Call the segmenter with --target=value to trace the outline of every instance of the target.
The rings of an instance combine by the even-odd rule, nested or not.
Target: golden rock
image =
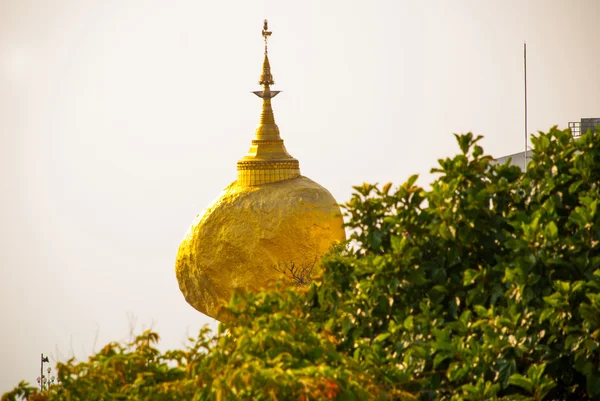
[[[298,265],[309,263],[327,252],[333,242],[345,239],[340,212],[335,200],[327,190],[308,178],[300,176],[296,178],[258,186],[247,187],[234,182],[225,189],[222,194],[192,225],[180,246],[177,258],[177,276],[180,287],[188,303],[203,313],[216,318],[219,306],[227,303],[236,287],[256,291],[281,278],[281,273],[276,269],[283,264],[294,263]]]
[[[274,118],[270,100],[279,92],[269,90],[274,83],[267,54],[267,38],[271,35],[265,19],[263,34],[265,41],[265,55],[260,82],[264,91],[253,92],[263,99],[262,113],[250,150],[237,164],[238,179],[229,185],[216,200],[193,223],[179,247],[176,264],[176,273],[180,288],[187,302],[202,313],[216,318],[220,307],[228,302],[236,288],[257,291],[282,279],[281,266],[293,264],[297,266],[309,265],[329,250],[332,245],[345,239],[345,233],[339,207],[331,194],[324,188],[310,179],[300,175],[299,162],[287,153]]]

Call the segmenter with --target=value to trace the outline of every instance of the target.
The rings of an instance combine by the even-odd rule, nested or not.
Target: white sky
[[[162,335],[161,348],[175,348],[209,320],[186,304],[175,279],[174,264],[178,244],[192,221],[236,176],[236,162],[248,150],[260,113],[260,100],[248,92],[257,90],[262,58],[262,20],[269,17],[271,31],[270,58],[277,89],[284,91],[274,101],[275,116],[289,152],[300,161],[302,173],[328,188],[341,204],[350,198],[351,186],[364,182],[401,183],[410,175],[419,172],[424,186],[437,159],[458,152],[452,132],[482,132],[486,151],[497,157],[523,150],[523,40],[528,45],[529,131],[544,130],[586,117],[600,117],[599,0],[499,1],[334,1],[62,0],[0,0],[0,177],[1,191],[0,264],[0,394],[24,379],[36,383],[41,351],[56,357],[84,357],[107,342],[127,338],[132,315],[140,328],[152,326]]]

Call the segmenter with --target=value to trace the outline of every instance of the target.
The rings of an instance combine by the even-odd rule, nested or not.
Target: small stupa
[[[228,303],[234,291],[238,288],[254,291],[260,290],[282,279],[282,266],[308,266],[328,251],[333,244],[345,240],[345,232],[339,206],[328,190],[300,174],[299,162],[288,153],[275,121],[271,101],[279,92],[270,90],[274,82],[269,62],[267,40],[271,34],[265,19],[262,33],[265,44],[264,59],[259,83],[264,90],[254,92],[262,101],[262,111],[249,152],[237,163],[238,179],[226,187],[217,199],[196,217],[181,243],[178,251],[175,270],[180,288],[187,302],[199,311],[217,319],[219,308]]]

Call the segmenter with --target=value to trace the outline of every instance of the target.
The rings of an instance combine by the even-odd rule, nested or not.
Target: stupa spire
[[[272,35],[272,32],[268,30],[268,22],[265,18],[263,26],[262,35],[264,39],[264,44],[265,48],[264,53],[265,56],[263,64],[263,72],[261,76],[261,80],[259,82],[260,85],[273,85],[274,83],[273,78],[270,72],[270,64],[268,58],[268,37]]]
[[[259,84],[263,86],[263,90],[252,92],[263,99],[262,112],[261,112],[259,125],[256,131],[256,139],[280,139],[279,130],[275,122],[273,111],[271,104],[271,99],[277,95],[281,91],[271,91],[270,86],[275,84],[271,70],[270,63],[268,57],[268,39],[272,32],[268,30],[268,22],[265,18],[263,26],[262,35],[264,39],[264,57],[261,76],[260,77]]]
[[[263,91],[252,92],[263,100],[262,109],[258,126],[255,132],[255,138],[247,155],[237,163],[238,177],[238,183],[244,185],[259,185],[300,177],[299,163],[286,150],[278,128],[275,122],[271,101],[280,91],[272,91],[270,86],[275,84],[268,56],[268,38],[273,34],[268,29],[268,22],[265,18],[263,26],[262,35],[265,43],[263,64],[259,84],[263,86]]]

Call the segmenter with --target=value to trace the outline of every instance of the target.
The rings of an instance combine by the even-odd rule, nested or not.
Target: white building
[[[569,127],[572,133],[575,138],[579,137],[582,133],[586,133],[588,129],[596,130],[595,129],[600,126],[600,118],[583,118],[578,122],[569,122]],[[532,151],[528,150],[505,156],[495,159],[496,162],[502,164],[510,159],[510,164],[519,167],[523,170],[525,170],[528,161],[528,157],[531,152]]]

